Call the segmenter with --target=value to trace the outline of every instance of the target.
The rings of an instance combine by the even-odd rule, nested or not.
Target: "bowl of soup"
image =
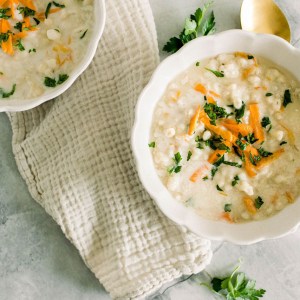
[[[19,111],[32,108],[48,100],[55,98],[69,88],[76,79],[87,67],[92,60],[97,48],[98,43],[103,32],[105,21],[105,5],[104,0],[88,0],[78,1],[72,0],[50,1],[22,0],[18,1],[1,1],[0,38],[0,111]]]
[[[300,204],[298,200],[300,192],[300,139],[299,113],[300,109],[300,52],[282,39],[271,35],[256,34],[238,30],[231,30],[212,36],[199,38],[189,43],[179,51],[161,63],[140,96],[136,109],[136,117],[132,135],[132,145],[136,160],[138,172],[143,185],[164,213],[175,222],[184,226],[201,236],[212,239],[225,240],[240,244],[249,244],[269,238],[280,237],[298,228],[300,217]]]

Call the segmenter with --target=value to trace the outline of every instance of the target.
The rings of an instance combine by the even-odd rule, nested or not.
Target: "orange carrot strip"
[[[28,33],[25,31],[21,32],[20,32],[13,35],[13,40],[21,39],[27,36]]]
[[[221,95],[211,90],[209,90],[209,94],[217,98],[220,98],[221,96]]]
[[[216,104],[216,102],[213,97],[209,96],[207,96],[207,102],[212,104]]]
[[[295,200],[294,196],[289,192],[287,191],[285,194],[288,201],[288,203],[293,203]]]
[[[189,127],[188,131],[188,135],[192,135],[194,132],[200,115],[201,109],[201,108],[199,105],[193,117],[191,118]]]
[[[257,138],[259,143],[263,142],[264,140],[264,134],[263,129],[261,125],[259,110],[258,104],[254,103],[249,105],[250,117],[250,124],[253,129],[254,134],[255,138]]]
[[[243,200],[244,200],[244,205],[245,203],[246,208],[251,214],[255,214],[257,211],[253,201],[250,197],[246,196],[245,196]]]
[[[256,66],[252,66],[250,67],[245,69],[242,74],[242,78],[245,79],[248,77],[249,77],[250,74],[254,71],[255,67]]]
[[[198,83],[194,88],[196,91],[200,92],[205,95],[206,93],[207,95],[207,90],[206,89],[202,84]]]
[[[244,52],[236,52],[234,53],[236,57],[238,57],[247,58],[248,60],[248,54]]]
[[[246,172],[249,177],[254,177],[256,176],[256,172],[254,171],[254,167],[250,161],[249,156],[249,155],[247,152],[245,155],[245,160],[244,165]]]
[[[196,182],[200,175],[203,174],[204,171],[209,169],[208,168],[207,166],[203,166],[199,168],[190,176],[189,180],[193,182]]]
[[[284,151],[283,147],[275,152],[270,156],[266,157],[263,157],[258,163],[257,161],[256,169],[259,170],[263,168],[271,163],[275,160],[279,158],[284,152]]]
[[[1,7],[9,0],[0,0],[0,5]]]
[[[7,41],[3,42],[2,41],[1,47],[2,45],[2,50],[6,53],[10,55],[13,55],[14,51],[13,49],[12,38],[11,34],[10,34]]]
[[[253,132],[253,128],[250,125],[246,124],[226,124],[226,122],[222,122],[222,125],[229,130],[234,134],[235,134],[237,137],[239,133],[245,136]]]
[[[30,0],[18,0],[22,5],[29,8],[33,10],[36,10],[36,8],[32,1]]]
[[[224,212],[223,214],[222,212],[221,219],[222,219],[230,223],[234,223],[234,222],[230,213],[228,212]]]
[[[231,143],[235,142],[237,139],[230,131],[226,130],[223,129],[217,126],[211,125],[209,119],[205,116],[204,115],[201,119],[201,120],[205,125],[206,128],[212,131],[218,135],[219,135],[225,140]]]
[[[212,153],[208,159],[208,162],[212,164],[214,163],[223,156],[226,152],[226,150],[222,150],[218,149],[216,150]],[[224,144],[229,147],[231,147],[231,143],[230,143],[227,141],[225,141]]]
[[[1,33],[5,33],[9,31],[11,28],[9,21],[5,19],[1,19],[0,21],[1,23],[1,27],[0,29]]]
[[[50,9],[49,14],[55,13],[61,10],[61,8],[57,7],[58,8],[54,8]]]

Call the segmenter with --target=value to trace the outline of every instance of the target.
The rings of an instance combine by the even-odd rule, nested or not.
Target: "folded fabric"
[[[136,172],[130,144],[130,134],[134,118],[134,108],[138,96],[158,62],[158,52],[155,28],[151,9],[147,0],[107,0],[107,21],[105,30],[93,62],[70,89],[58,98],[29,111],[9,114],[13,131],[13,149],[18,167],[27,184],[32,197],[41,204],[60,226],[65,235],[77,248],[87,266],[91,269],[114,299],[134,299],[143,297],[157,289],[163,284],[184,274],[189,274],[201,271],[209,262],[211,258],[210,242],[198,237],[167,219],[158,209],[141,185]]]

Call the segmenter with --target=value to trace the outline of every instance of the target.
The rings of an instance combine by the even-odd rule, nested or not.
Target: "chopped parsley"
[[[200,62],[196,62],[196,64],[195,64],[197,67],[200,66]]]
[[[37,26],[38,24],[39,26],[40,22],[37,18],[34,17],[33,19],[36,23]]]
[[[285,144],[287,144],[287,142],[286,141],[282,141],[279,145],[281,146]]]
[[[187,157],[187,161],[189,161],[192,155],[192,153],[189,149]]]
[[[63,4],[58,3],[54,1],[52,2],[54,6],[61,8],[65,8],[65,5]]]
[[[200,149],[204,149],[203,143],[206,142],[201,138],[199,137],[201,136],[196,136],[195,140],[196,144],[196,148]]]
[[[156,144],[155,141],[150,142],[148,145],[150,148],[155,148]]]
[[[238,182],[240,179],[238,175],[237,174],[234,178],[234,179],[231,184],[232,184],[233,187],[238,184]]]
[[[204,181],[208,180],[208,176],[206,176],[201,179]]]
[[[69,77],[67,74],[59,74],[59,76],[57,82],[55,78],[45,77],[44,80],[44,85],[48,87],[56,87],[56,86],[61,84],[66,81]]]
[[[49,2],[46,8],[45,13],[45,18],[47,19],[51,8],[52,4],[53,3]]]
[[[285,89],[283,101],[283,106],[285,107],[290,103],[292,103],[290,90],[287,89],[286,91]]]
[[[36,11],[31,9],[27,7],[17,7],[17,8],[21,14],[23,14],[24,17],[34,16]]]
[[[28,53],[35,52],[36,52],[36,49],[34,48],[31,49],[30,50],[29,48]]]
[[[228,203],[224,205],[224,211],[227,212],[231,212],[231,206],[233,205]]]
[[[222,163],[223,164],[236,167],[240,168],[243,166],[235,162],[226,161],[224,155],[222,156],[213,164],[215,167],[219,167]]]
[[[271,152],[269,152],[265,150],[261,147],[258,149],[259,154],[263,157],[267,157],[273,155],[273,153]]]
[[[224,118],[228,116],[228,114],[226,110],[224,108],[212,103],[205,103],[204,108],[205,113],[206,113],[210,120],[210,122],[211,124],[216,126],[216,120],[219,118]]]
[[[237,109],[235,109],[235,118],[238,123],[242,122],[239,120],[244,116],[245,108],[245,104],[242,100],[242,104],[241,108]]]
[[[85,36],[88,30],[87,28],[80,37],[80,39],[83,39]]]
[[[15,45],[20,51],[24,51],[25,49],[25,48],[22,43],[21,40],[22,39],[17,40],[17,43]]]
[[[212,179],[213,179],[218,170],[218,167],[214,166],[211,170],[211,175]]]
[[[249,59],[254,59],[254,56],[250,55],[248,55],[248,59],[251,60]]]
[[[257,165],[257,161],[258,163],[261,159],[261,156],[257,155],[252,155],[252,154],[250,151],[249,158],[249,159],[252,165],[253,164],[255,166]]]
[[[259,209],[264,203],[263,199],[259,196],[254,200],[254,204],[257,209]]]
[[[17,22],[14,27],[16,29],[20,31],[21,33],[22,31],[22,26],[24,22]]]
[[[223,191],[224,190],[220,188],[219,185],[216,185],[216,189],[219,191]]]
[[[0,8],[0,19],[7,19],[11,17],[11,15],[7,15],[7,14],[10,10],[10,8]]]
[[[181,170],[182,166],[179,165],[180,161],[181,163],[182,157],[181,155],[178,151],[174,156],[173,160],[175,164],[173,165],[175,166],[173,166],[168,169],[168,173],[174,173],[172,172],[179,173]]]
[[[16,89],[16,84],[13,84],[11,91],[7,92],[5,92],[1,87],[0,90],[0,96],[3,98],[8,98],[13,95]]]
[[[9,36],[9,32],[5,32],[7,33],[0,33],[0,43],[5,42],[8,40]]]
[[[194,39],[199,35],[200,31],[202,32],[202,35],[207,35],[215,31],[215,19],[213,11],[206,19],[205,17],[207,10],[212,3],[206,3],[202,9],[200,8],[197,9],[194,14],[190,15],[190,17],[185,20],[185,24],[184,28],[181,32],[178,37],[174,37],[170,38],[168,42],[163,46],[163,51],[171,53],[175,53],[185,44]]]
[[[269,97],[273,95],[273,94],[269,92],[264,95],[267,97]]]
[[[224,72],[220,71],[222,72],[216,71],[218,70],[213,70],[208,68],[204,68],[214,74],[216,77],[224,77],[224,75],[225,77]]]
[[[261,122],[262,127],[267,129],[267,126],[269,126],[268,130],[266,131],[268,132],[272,129],[272,125],[270,120],[269,117],[263,117],[262,121]]]

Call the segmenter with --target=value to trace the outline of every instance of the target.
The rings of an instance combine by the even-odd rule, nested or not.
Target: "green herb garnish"
[[[211,124],[216,126],[216,119],[228,117],[228,114],[224,108],[212,103],[205,103],[204,108],[205,113],[206,113],[210,120],[210,122]]]
[[[228,300],[257,300],[262,297],[267,292],[263,289],[255,289],[256,281],[247,279],[244,273],[237,273],[240,267],[239,264],[234,270],[230,276],[223,278],[214,277],[209,284],[204,283],[202,284],[211,290],[220,295],[224,297]]]
[[[148,145],[150,148],[155,148],[156,144],[155,141],[150,142]]]
[[[285,107],[290,103],[292,103],[290,90],[286,89],[288,90],[285,90],[284,94],[283,105]]]
[[[214,74],[216,77],[224,77],[225,76],[223,72],[221,72],[207,68],[204,68]]]
[[[83,39],[85,36],[88,30],[87,28],[80,37],[80,39]]]
[[[46,8],[45,13],[45,18],[47,19],[51,8],[52,4],[53,3],[49,2]]]
[[[264,203],[264,202],[260,196],[259,196],[254,200],[254,204],[257,209],[259,209]]]
[[[17,8],[21,14],[23,14],[24,17],[34,16],[36,11],[31,9],[27,7],[19,7]]]
[[[235,109],[235,118],[238,123],[242,121],[239,120],[244,116],[245,108],[245,104],[243,101],[242,104],[241,108],[237,109]]]
[[[208,180],[208,176],[206,176],[201,179],[204,181]]]
[[[185,24],[184,28],[178,37],[173,37],[163,46],[163,51],[171,53],[175,53],[185,44],[194,39],[198,36],[200,31],[202,32],[202,35],[207,35],[215,31],[215,19],[214,14],[212,11],[206,20],[204,22],[204,18],[206,14],[207,10],[212,3],[206,3],[202,9],[200,8],[197,9],[194,14],[190,15],[190,17],[185,20]]]
[[[259,154],[263,157],[267,157],[273,155],[273,153],[271,152],[269,152],[265,150],[261,147],[258,149]]]
[[[213,179],[218,170],[218,167],[214,166],[211,170],[211,175],[212,179]]]
[[[187,161],[189,161],[192,155],[192,153],[189,149],[187,157]]]
[[[231,208],[232,204],[228,204],[228,203],[224,205],[224,211],[227,212],[231,212]]]
[[[55,78],[45,77],[44,80],[44,85],[48,87],[56,87],[56,86],[61,84],[66,81],[69,77],[67,74],[59,74],[59,76],[57,82]]]
[[[273,95],[273,94],[269,92],[264,95],[267,97],[269,97]]]
[[[16,84],[13,84],[11,91],[7,92],[5,92],[1,87],[0,90],[0,96],[3,98],[8,98],[13,95],[16,89]]]
[[[238,184],[238,182],[240,179],[238,175],[237,174],[234,178],[234,179],[231,184],[233,185],[231,186],[234,186]]]
[[[178,151],[174,156],[173,160],[175,164],[175,165],[169,168],[168,171],[170,174],[174,172],[177,173],[181,171],[182,166],[179,165],[180,161],[181,163],[182,157],[181,155]]]
[[[7,33],[0,33],[0,43],[5,42],[8,40],[9,36],[9,32],[5,32]]]
[[[65,8],[65,5],[63,4],[58,3],[54,1],[52,2],[54,6],[61,8]]]
[[[254,56],[250,55],[248,55],[248,59],[254,59]]]
[[[17,43],[15,45],[20,51],[24,51],[25,49],[25,48],[22,43],[21,40],[22,39],[17,40]]]
[[[196,65],[197,67],[200,66],[200,62],[196,62]]]
[[[0,19],[7,19],[11,17],[11,15],[7,15],[7,12],[11,11],[10,10],[10,8],[0,8]]]
[[[57,83],[59,85],[66,81],[69,77],[69,75],[65,74],[59,74],[59,77]]]
[[[269,132],[271,130],[272,126],[271,122],[269,118],[270,117],[263,117],[261,123],[262,127],[267,129],[267,126],[269,126],[268,130],[266,131]]]
[[[285,144],[287,144],[287,142],[286,141],[282,141],[279,145],[281,146]]]
[[[16,29],[20,31],[21,33],[22,31],[22,26],[24,22],[17,22],[14,27]]]
[[[216,189],[219,191],[223,191],[224,190],[220,188],[219,185],[216,185]]]

